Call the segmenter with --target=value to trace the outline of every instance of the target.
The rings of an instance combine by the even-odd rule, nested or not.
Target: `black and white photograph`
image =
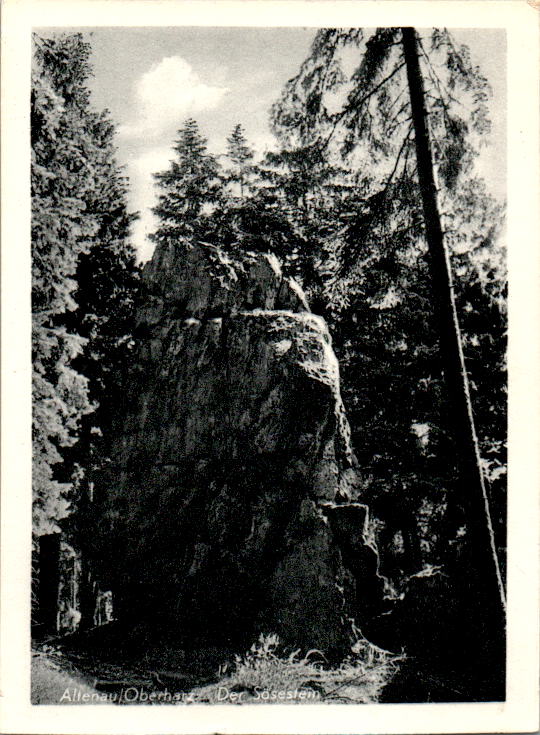
[[[209,17],[181,23],[130,20],[129,2],[108,22],[105,2],[98,22],[43,22],[43,13],[27,24],[26,161],[28,251],[23,260],[29,312],[24,321],[27,388],[28,492],[17,514],[27,513],[16,544],[26,554],[17,583],[25,608],[26,704],[34,715],[71,712],[78,729],[8,730],[12,732],[108,732],[99,710],[108,706],[115,729],[126,717],[144,732],[215,732],[237,716],[250,716],[251,728],[221,732],[345,732],[325,725],[334,710],[363,732],[474,732],[508,712],[522,711],[521,732],[535,719],[538,581],[537,508],[538,405],[522,397],[538,364],[537,335],[529,337],[530,352],[513,361],[524,332],[512,327],[513,296],[538,316],[538,303],[527,302],[527,266],[519,249],[511,180],[516,110],[510,107],[513,29],[508,22],[472,22],[463,11],[450,22],[377,22],[353,13],[349,24],[309,19],[247,22],[236,2],[237,23],[211,20],[228,3],[207,3]],[[394,705],[410,705],[401,712],[464,711],[461,727],[446,722],[365,726],[362,712],[396,713]],[[538,256],[531,251],[530,275],[538,274]],[[152,705],[155,725],[139,723]],[[512,625],[512,611],[523,614],[523,624]],[[516,423],[526,437],[514,443]]]

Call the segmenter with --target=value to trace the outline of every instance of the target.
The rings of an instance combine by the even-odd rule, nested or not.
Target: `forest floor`
[[[189,651],[171,648],[148,647],[142,655],[123,654],[117,650],[96,650],[72,641],[65,644],[60,638],[35,644],[32,656],[32,704],[42,704],[259,704],[374,703],[379,701],[384,689],[399,669],[402,657],[392,655],[365,642],[360,643],[355,654],[339,665],[329,666],[319,652],[313,651],[302,657],[298,652],[283,653],[276,636],[262,636],[243,656],[224,649],[208,647]]]

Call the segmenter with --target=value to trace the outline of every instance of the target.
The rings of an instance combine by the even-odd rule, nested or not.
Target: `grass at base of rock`
[[[302,656],[299,650],[289,653],[283,649],[276,635],[262,635],[244,655],[234,655],[230,652],[211,650],[211,657],[205,650],[179,651],[163,648],[158,658],[157,651],[149,651],[135,661],[120,660],[114,655],[105,657],[81,650],[79,654],[72,650],[64,652],[46,646],[44,650],[34,652],[32,660],[32,704],[143,704],[329,704],[344,703],[365,704],[378,702],[385,687],[394,677],[405,657],[387,652],[362,639],[358,641],[349,657],[338,665],[330,666],[320,651],[312,650]],[[167,661],[169,671],[161,670]],[[206,666],[200,668],[206,658]]]
[[[232,667],[222,667],[220,679],[216,683],[193,689],[189,695],[192,703],[277,704],[354,703],[359,704],[374,703],[378,701],[385,686],[392,679],[404,657],[391,654],[365,641],[359,641],[355,647],[355,653],[337,667],[327,666],[323,654],[314,650],[301,657],[299,651],[295,651],[287,656],[279,652],[279,639],[276,635],[262,636],[243,657],[237,656]]]

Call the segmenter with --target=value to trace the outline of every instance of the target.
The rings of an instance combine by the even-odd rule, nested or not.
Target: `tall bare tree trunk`
[[[482,602],[473,607],[474,614],[483,617],[476,624],[492,633],[482,642],[496,641],[497,632],[504,641],[505,611],[506,605],[504,588],[499,568],[486,487],[482,470],[457,313],[450,261],[441,225],[425,102],[423,78],[419,63],[417,34],[414,28],[402,28],[402,36],[415,137],[418,178],[422,202],[429,256],[433,295],[437,314],[441,356],[458,459],[460,492],[459,502],[465,511],[469,536],[468,541],[467,573],[472,579],[468,586],[482,596]]]

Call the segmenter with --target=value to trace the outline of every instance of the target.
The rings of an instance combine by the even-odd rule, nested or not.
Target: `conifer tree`
[[[470,396],[469,381],[463,353],[463,345],[454,294],[453,276],[442,226],[435,180],[434,162],[428,124],[424,82],[419,62],[419,46],[415,28],[402,28],[401,32],[415,140],[417,173],[422,205],[426,240],[428,245],[432,288],[438,323],[439,343],[452,419],[452,428],[459,454],[460,478],[470,533],[469,542],[473,548],[482,574],[491,577],[494,590],[499,587],[499,600],[493,595],[493,602],[505,608],[505,595],[499,568],[485,479],[479,452],[477,435]],[[457,176],[452,169],[451,177]]]
[[[86,210],[99,224],[89,251],[80,256],[77,266],[75,300],[78,308],[67,316],[66,323],[70,329],[87,340],[83,353],[75,361],[75,368],[89,379],[90,398],[95,405],[93,413],[82,420],[81,437],[74,452],[70,453],[71,459],[81,465],[90,476],[95,467],[106,460],[107,451],[99,439],[109,431],[112,418],[117,412],[121,399],[121,378],[131,351],[134,308],[139,282],[139,271],[134,248],[130,239],[130,225],[137,215],[127,212],[127,181],[116,161],[114,143],[114,127],[106,114],[97,114],[87,111],[87,123],[97,147],[96,168],[97,173],[93,186],[85,198]]]
[[[35,39],[35,65],[32,78],[31,123],[32,145],[32,252],[33,406],[33,527],[37,535],[58,530],[58,521],[67,515],[69,481],[59,482],[54,471],[62,460],[62,451],[76,442],[82,416],[91,411],[87,379],[72,368],[74,359],[81,354],[85,342],[79,334],[69,332],[62,323],[63,316],[77,307],[73,297],[76,289],[75,279],[79,257],[90,249],[93,237],[97,231],[97,222],[86,213],[85,196],[95,173],[92,157],[94,145],[81,117],[81,105],[84,101],[89,49],[79,35],[58,40]]]
[[[253,170],[252,164],[254,156],[253,150],[249,146],[242,126],[238,123],[227,140],[227,158],[232,162],[232,167],[226,173],[225,179],[229,183],[237,183],[239,197],[242,201],[249,192],[249,177]]]
[[[125,180],[116,162],[113,141],[114,129],[106,113],[97,113],[91,106],[87,81],[91,73],[89,62],[91,48],[80,33],[46,38],[35,37],[35,60],[32,79],[31,122],[32,146],[32,272],[33,368],[34,530],[37,535],[58,530],[58,522],[75,508],[76,494],[74,489],[98,458],[94,442],[108,423],[107,414],[114,409],[115,375],[129,343],[131,311],[138,279],[134,251],[129,241],[129,226],[134,216],[127,213]]]
[[[219,178],[219,166],[215,157],[207,152],[207,140],[200,134],[197,122],[189,118],[178,132],[178,138],[173,149],[176,156],[166,171],[154,174],[154,179],[161,192],[158,197],[158,203],[152,210],[161,222],[158,228],[149,238],[156,243],[177,243],[184,239],[208,239],[212,233],[211,214],[222,196],[222,184]]]

